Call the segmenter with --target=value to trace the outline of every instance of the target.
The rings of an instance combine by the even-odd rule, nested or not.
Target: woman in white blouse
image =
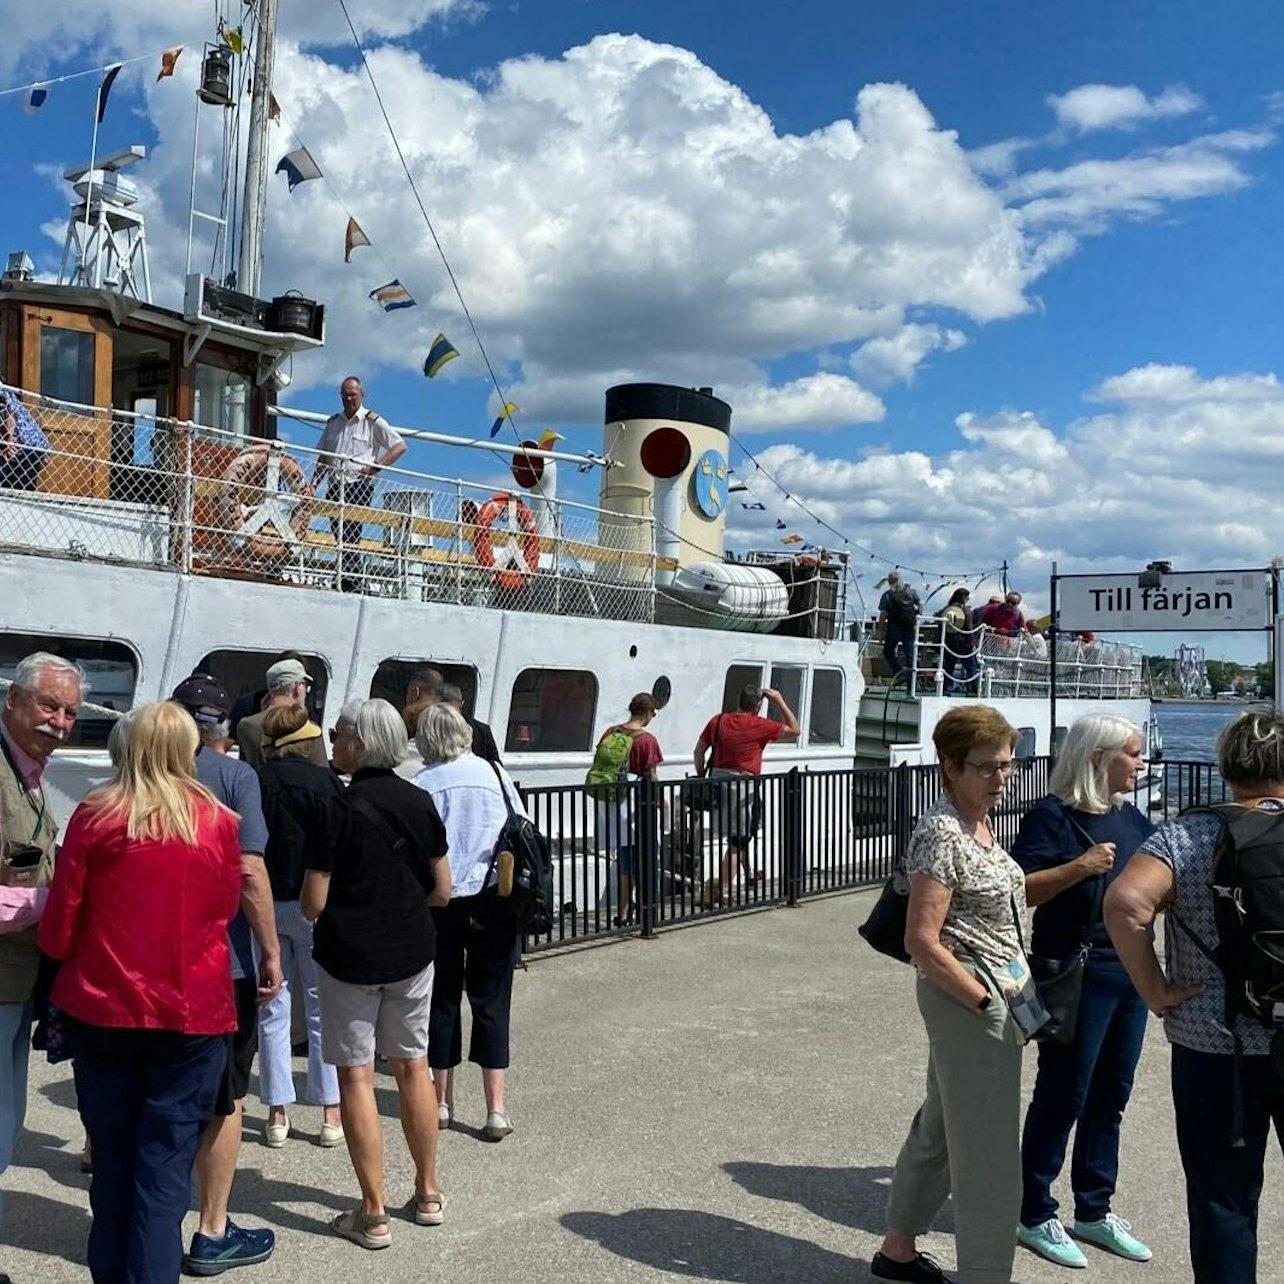
[[[1005,997],[1025,968],[1020,915],[1025,905],[1024,872],[996,842],[988,816],[1004,794],[1019,733],[995,710],[977,704],[946,713],[933,732],[944,787],[942,796],[920,819],[905,855],[910,891],[905,944],[917,969],[917,999],[930,1042],[927,1097],[915,1116],[896,1165],[888,1211],[888,1232],[870,1267],[872,1278],[934,1284],[948,1280],[938,1264],[917,1250],[916,1238],[929,1230],[947,1197],[952,1195],[959,1277],[968,1284],[1009,1284],[1022,1187],[1019,1142],[1022,1043]]]
[[[481,1067],[487,1115],[483,1133],[489,1140],[500,1141],[514,1129],[505,1104],[505,1072],[509,1064],[510,1015],[513,973],[520,954],[520,936],[511,917],[488,912],[483,887],[496,882],[493,858],[498,838],[508,817],[505,794],[517,813],[525,815],[518,792],[503,768],[475,756],[471,751],[472,730],[462,714],[446,703],[426,707],[417,723],[416,743],[425,765],[414,781],[431,796],[446,827],[452,884],[450,904],[433,911],[437,937],[436,970],[429,1024],[429,1060],[436,1087],[440,1127],[448,1127],[454,1117],[454,1073],[462,1058],[462,995],[466,991],[472,1014],[469,1059]]]

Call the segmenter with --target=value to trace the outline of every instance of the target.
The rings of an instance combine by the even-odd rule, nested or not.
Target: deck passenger
[[[336,773],[311,761],[310,742],[322,736],[300,704],[268,709],[263,723],[265,761],[259,773],[268,838],[265,860],[272,889],[284,980],[279,993],[259,1010],[260,1098],[268,1113],[263,1140],[270,1149],[282,1147],[292,1131],[286,1107],[296,1101],[291,1048],[291,1015],[296,1001],[302,1004],[307,1032],[308,1054],[304,1100],[323,1109],[318,1145],[331,1148],[343,1142],[336,1070],[323,1058],[320,1003],[313,957],[313,924],[302,913],[300,898],[308,853],[329,843],[334,806],[344,795]],[[291,980],[297,980],[299,993],[292,995]]]
[[[54,748],[68,739],[74,727],[85,686],[80,669],[71,662],[47,652],[35,652],[19,661],[0,718],[0,885],[17,890],[47,887],[53,874],[53,853],[58,827],[50,809],[43,776]],[[7,925],[0,939],[0,1178],[8,1167],[25,1119],[33,1000],[39,967],[34,918],[35,905]]]
[[[37,487],[39,476],[49,456],[50,443],[31,413],[16,394],[0,388],[0,488],[34,491]]]
[[[268,837],[255,770],[229,756],[228,715],[232,704],[223,687],[207,674],[196,674],[181,682],[171,697],[196,721],[200,745],[195,764],[197,778],[221,804],[238,815],[241,852],[241,910],[230,926],[232,987],[237,1021],[215,1107],[196,1158],[200,1216],[184,1265],[193,1273],[206,1274],[266,1260],[275,1249],[275,1234],[269,1228],[247,1229],[236,1224],[227,1213],[240,1152],[245,1098],[257,1045],[258,1006],[274,998],[282,983],[279,946],[269,881],[263,857]]]
[[[1009,590],[1001,601],[992,598],[982,613],[981,620],[991,631],[1005,637],[1020,637],[1025,627],[1025,618],[1021,610],[1022,595],[1014,590]]]
[[[1258,1220],[1265,1154],[1273,1116],[1280,1119],[1281,1083],[1277,1045],[1282,1036],[1238,1012],[1227,1013],[1227,979],[1210,956],[1219,943],[1213,871],[1227,822],[1215,812],[1195,810],[1170,821],[1150,836],[1109,889],[1105,901],[1106,924],[1120,959],[1151,1013],[1162,1017],[1171,1052],[1171,1083],[1178,1144],[1186,1185],[1190,1254],[1195,1284],[1252,1284],[1257,1280]],[[1265,840],[1256,850],[1259,859],[1280,861],[1266,834],[1274,818],[1277,845],[1279,817],[1284,811],[1284,716],[1276,712],[1248,712],[1228,724],[1218,741],[1218,766],[1236,808],[1258,813]],[[1166,913],[1166,969],[1159,966],[1151,926],[1160,912]],[[1253,905],[1254,916],[1269,905],[1268,919],[1278,924],[1278,903],[1273,893]]]
[[[124,746],[123,760],[109,784],[91,793],[71,817],[39,933],[40,948],[63,963],[54,982],[51,1001],[74,1022],[71,1034],[79,1111],[93,1146],[95,1165],[89,1197],[92,1219],[86,1252],[94,1281],[127,1280],[145,1284],[173,1284],[182,1263],[182,1221],[188,1209],[193,1162],[227,1067],[229,1035],[238,1022],[229,980],[229,924],[237,912],[242,880],[237,818],[193,776],[199,735],[189,715],[171,701],[139,708]]]
[[[979,661],[977,657],[979,633],[972,625],[969,606],[970,592],[965,586],[954,590],[946,606],[939,614],[944,627],[942,663],[945,695],[978,694],[979,672]],[[962,679],[955,678],[955,672],[960,666],[963,674]]]
[[[378,470],[394,465],[406,451],[405,441],[378,414],[363,406],[363,386],[357,377],[350,376],[343,380],[339,390],[343,410],[327,420],[319,445],[319,455],[312,482],[316,488],[323,478],[328,478],[327,497],[333,502],[365,508],[372,503]],[[362,539],[363,525],[360,520],[342,520],[331,518],[332,532],[345,548],[340,556],[339,577],[341,589],[346,592],[360,591],[361,555],[352,551]]]
[[[967,1284],[1009,1284],[1021,1196],[1019,1141],[1022,1043],[1016,1022],[1024,1004],[1019,989],[1028,978],[1020,917],[1025,905],[1025,874],[997,842],[988,817],[1007,789],[1018,732],[993,708],[975,705],[949,710],[933,730],[944,793],[917,823],[905,856],[910,888],[905,945],[917,968],[917,1001],[929,1040],[927,1096],[912,1123],[895,1168],[888,1210],[888,1232],[871,1264],[871,1278],[935,1284],[948,1279],[934,1260],[917,1251],[917,1238],[930,1230],[947,1197],[952,1197],[959,1278]]]
[[[427,667],[414,671],[408,683],[404,703],[405,715],[412,741],[415,737],[419,716],[426,707],[444,701],[454,703],[447,699],[447,687],[442,674],[436,668]],[[502,763],[491,728],[483,722],[467,715],[463,707],[462,692],[456,706],[473,732],[472,753],[483,761]]]
[[[884,658],[894,679],[902,670],[913,673],[915,665],[915,648],[917,624],[922,608],[918,593],[907,586],[898,571],[893,570],[887,575],[885,592],[880,596],[878,622],[883,630],[884,643],[883,650]],[[903,654],[904,662],[899,658]]]
[[[488,913],[482,889],[496,880],[493,860],[496,842],[507,819],[506,795],[516,811],[524,810],[516,788],[501,766],[484,762],[471,752],[471,731],[461,715],[447,704],[430,705],[420,716],[416,740],[425,765],[415,782],[432,797],[448,831],[451,881],[450,903],[433,911],[438,943],[438,974],[432,997],[429,1055],[436,1085],[439,1125],[447,1128],[455,1115],[455,1074],[462,1058],[461,998],[466,991],[472,1014],[469,1059],[481,1067],[486,1109],[485,1136],[494,1142],[513,1130],[505,1099],[506,1070],[510,1060],[510,1033],[513,974],[520,952],[520,937],[510,916]]]
[[[345,1138],[361,1192],[361,1204],[331,1221],[333,1231],[367,1249],[387,1248],[392,1238],[385,1196],[382,1122],[375,1093],[374,1062],[376,1053],[388,1059],[396,1082],[402,1128],[416,1172],[408,1213],[417,1225],[434,1226],[443,1222],[444,1197],[438,1182],[436,1104],[427,1061],[436,943],[431,907],[445,905],[451,892],[445,829],[431,798],[394,773],[404,754],[405,738],[401,717],[388,701],[374,699],[346,704],[335,727],[334,766],[353,778],[337,816],[332,844],[308,851],[301,900],[303,914],[316,922],[313,950],[321,1001],[323,1058],[337,1067]]]
[[[1144,757],[1141,729],[1113,715],[1092,715],[1075,721],[1057,759],[1048,794],[1025,816],[1011,854],[1027,873],[1027,901],[1036,906],[1031,944],[1036,974],[1060,972],[1084,955],[1078,1000],[1070,995],[1059,1015],[1069,1036],[1040,1043],[1038,1071],[1022,1137],[1023,1200],[1017,1240],[1062,1267],[1085,1268],[1089,1262],[1060,1221],[1051,1188],[1061,1171],[1071,1128],[1076,1130],[1070,1179],[1074,1198],[1074,1239],[1097,1245],[1130,1260],[1148,1261],[1152,1253],[1111,1209],[1118,1173],[1121,1119],[1130,1096],[1147,1024],[1147,1010],[1112,946],[1100,912],[1106,888],[1153,831],[1153,824],[1124,795],[1134,790]]]

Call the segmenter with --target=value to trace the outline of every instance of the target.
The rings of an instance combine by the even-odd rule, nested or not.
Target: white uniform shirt
[[[389,450],[402,442],[402,437],[380,417],[362,406],[351,419],[341,413],[333,415],[327,420],[318,448],[322,455],[339,457],[324,459],[335,471],[350,476],[358,475],[362,469],[378,463],[379,459]]]

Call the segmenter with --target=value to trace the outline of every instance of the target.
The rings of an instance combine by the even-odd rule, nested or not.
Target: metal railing
[[[979,695],[982,699],[1049,695],[1052,668],[1047,638],[1028,632],[1009,637],[982,625],[966,630],[948,629],[940,618],[920,618],[915,627],[915,661],[912,673],[902,668],[895,681],[907,683],[910,695]],[[1064,635],[1056,640],[1056,676],[1058,697],[1104,699],[1140,698],[1146,695],[1143,650],[1140,646]],[[867,649],[881,651],[883,640],[869,642]]]
[[[94,559],[224,577],[332,588],[374,596],[636,621],[655,618],[655,528],[652,518],[620,515],[563,499],[544,500],[522,492],[392,467],[366,477],[325,465],[343,463],[306,446],[252,439],[178,420],[27,397],[25,403],[51,445],[30,455],[31,467],[0,488],[0,546],[74,559]]]
[[[870,887],[885,881],[904,852],[917,822],[939,795],[942,782],[937,764],[904,764],[897,767],[786,773],[718,782],[725,794],[708,809],[700,802],[701,781],[629,782],[619,803],[599,804],[579,786],[530,788],[522,791],[528,813],[551,843],[554,880],[554,927],[547,936],[526,941],[531,951],[609,938],[637,930],[647,938],[666,928],[710,920],[724,911],[796,905],[810,897]],[[1154,764],[1139,785],[1135,801],[1158,824],[1191,806],[1225,800],[1228,793],[1212,762],[1172,761]],[[1021,758],[992,824],[999,843],[1010,850],[1025,815],[1048,791],[1052,759]],[[725,858],[741,814],[757,811],[756,830],[743,858]]]

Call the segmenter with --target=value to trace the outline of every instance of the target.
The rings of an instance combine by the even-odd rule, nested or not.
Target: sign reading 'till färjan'
[[[1213,572],[1165,574],[1159,587],[1140,587],[1137,575],[1067,576],[1058,578],[1059,628],[1063,631],[1123,632],[1132,631],[1223,631],[1264,629],[1271,620],[1270,574],[1265,571]]]

